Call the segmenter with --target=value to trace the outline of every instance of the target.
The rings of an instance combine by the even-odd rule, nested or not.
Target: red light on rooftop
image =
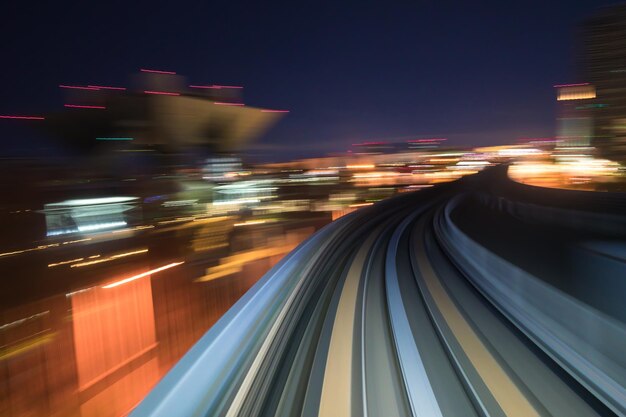
[[[213,103],[217,105],[232,106],[245,106],[245,104],[243,103],[237,103],[219,102],[215,102]]]
[[[389,143],[385,141],[369,141],[365,142],[352,144],[352,146],[362,146],[379,145],[384,145]]]
[[[586,86],[590,84],[588,83],[579,83],[575,84],[562,84],[554,85],[553,87],[557,88],[562,87],[569,87]]]
[[[221,85],[189,85],[190,88],[207,89],[241,89],[244,87],[242,86]]]
[[[180,96],[180,93],[174,92],[155,91],[149,90],[145,90],[144,92],[145,94],[160,95],[176,96]]]
[[[169,71],[158,70],[148,69],[142,69],[144,68],[140,69],[141,72],[152,73],[160,74],[175,75],[176,73],[177,72]]]
[[[84,105],[64,104],[64,107],[70,108],[89,109],[106,109],[106,107],[104,106]]]
[[[0,115],[0,119],[7,119],[26,120],[45,120],[45,118],[40,116],[26,116],[8,115]]]
[[[95,90],[97,91],[99,88],[91,86],[86,86],[88,87],[82,86],[63,85],[59,85],[60,88],[73,89],[86,90],[90,90],[94,91]]]
[[[412,143],[416,143],[433,142],[444,141],[448,139],[446,138],[426,138],[422,139],[417,139],[409,140],[406,142]]]
[[[112,90],[119,90],[124,91],[127,89],[123,87],[101,86],[95,85],[88,85],[89,88],[101,89]]]

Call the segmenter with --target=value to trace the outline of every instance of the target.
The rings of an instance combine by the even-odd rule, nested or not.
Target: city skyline
[[[117,8],[113,5],[97,10],[69,4],[43,5],[32,11],[21,5],[11,5],[5,38],[15,40],[6,49],[13,65],[2,68],[6,82],[0,114],[44,113],[61,107],[63,94],[56,87],[63,83],[116,85],[127,80],[127,75],[143,67],[170,70],[189,75],[190,82],[243,85],[245,103],[289,109],[291,113],[252,147],[278,160],[345,150],[357,140],[404,140],[412,137],[447,136],[451,145],[465,146],[504,143],[523,137],[544,137],[554,135],[556,106],[552,84],[579,81],[576,66],[578,25],[601,6],[615,2],[586,2],[574,4],[559,2],[526,8],[497,5],[476,7],[427,4],[381,8],[346,3],[329,8],[207,6],[170,10],[164,7],[135,5]],[[16,141],[15,137],[38,138],[38,147],[49,144],[27,126],[5,123],[0,128],[4,153],[30,146],[32,140]]]
[[[3,84],[0,105],[0,269],[0,416],[151,417],[222,416],[392,417],[509,416],[626,416],[626,308],[626,65],[626,1],[584,0],[577,2],[394,2],[390,5],[352,1],[306,4],[95,2],[60,1],[37,4],[18,2],[3,7]]]

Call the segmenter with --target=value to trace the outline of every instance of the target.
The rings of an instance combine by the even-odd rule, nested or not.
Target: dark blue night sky
[[[597,0],[563,1],[519,2],[464,2],[436,1],[390,2],[348,1],[274,4],[267,2],[115,2],[14,1],[2,6],[2,96],[0,114],[36,114],[62,107],[62,93],[57,86],[62,83],[126,85],[129,74],[142,67],[172,70],[187,76],[191,83],[243,84],[246,104],[288,109],[292,112],[257,143],[257,147],[279,158],[321,154],[328,151],[345,150],[351,142],[369,140],[396,140],[430,136],[447,137],[452,145],[508,143],[520,137],[553,136],[555,109],[553,83],[581,82],[576,72],[576,25],[602,5],[614,3]],[[0,124],[0,136],[5,149],[41,146],[42,142],[28,129],[5,121]]]

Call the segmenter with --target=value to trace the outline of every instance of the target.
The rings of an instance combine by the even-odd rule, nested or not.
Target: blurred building
[[[626,3],[605,8],[596,15],[585,22],[582,28],[582,53],[581,60],[583,77],[595,87],[596,97],[592,105],[594,143],[605,157],[620,161],[626,161]]]
[[[149,150],[176,151],[193,148],[204,148],[214,152],[234,152],[242,149],[276,122],[284,111],[245,106],[241,98],[242,87],[219,85],[188,85],[184,77],[168,71],[143,70],[135,76],[131,87],[60,85],[67,92],[65,111],[47,115],[44,126],[72,149],[82,151],[107,148],[144,151]]]
[[[558,105],[557,130],[557,150],[566,153],[576,153],[585,152],[590,147],[593,135],[593,110],[596,105],[593,100],[596,96],[595,87],[588,83],[582,83],[580,84],[567,84],[555,85]]]
[[[131,225],[138,224],[142,220],[138,203],[136,197],[110,197],[108,198],[98,198],[70,200],[62,202],[45,204],[43,212],[46,220],[47,236],[55,236],[73,233],[86,233],[121,228]]]

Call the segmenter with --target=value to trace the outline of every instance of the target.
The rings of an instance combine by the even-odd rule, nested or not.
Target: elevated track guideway
[[[626,199],[621,195],[537,189],[510,181],[503,166],[470,177],[387,200],[338,219],[308,239],[273,268],[194,346],[133,412],[131,416],[386,416],[520,416],[626,416],[626,240]]]

